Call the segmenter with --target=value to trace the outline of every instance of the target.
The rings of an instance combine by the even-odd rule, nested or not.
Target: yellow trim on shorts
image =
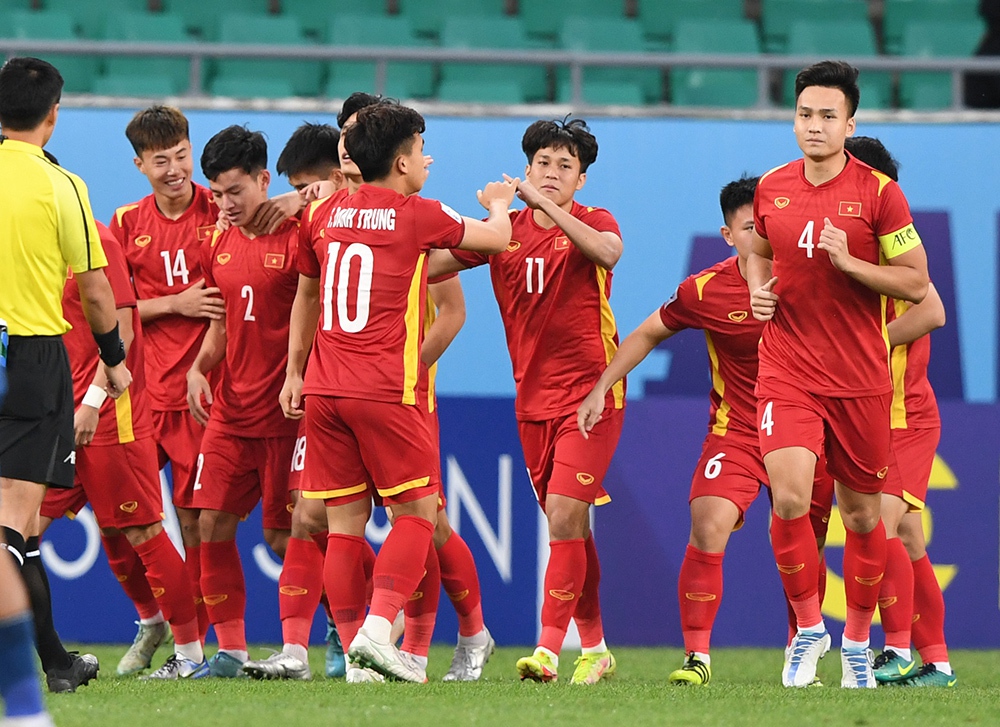
[[[378,492],[383,498],[394,496],[408,490],[424,487],[429,484],[429,476],[424,477],[408,481],[394,487],[384,489],[380,488],[376,488]]]
[[[319,491],[301,491],[301,496],[306,499],[321,499],[323,500],[349,496],[365,491],[368,487],[368,483],[365,482],[358,485],[350,487]]]
[[[606,494],[602,497],[597,498],[594,503],[595,506],[601,506],[610,503],[612,500],[611,496]]]
[[[902,493],[902,498],[908,505],[908,512],[922,512],[925,507],[925,502],[905,490]]]

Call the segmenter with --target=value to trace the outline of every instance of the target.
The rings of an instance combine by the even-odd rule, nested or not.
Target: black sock
[[[44,670],[69,668],[73,661],[64,648],[54,627],[52,611],[50,586],[39,552],[39,537],[33,536],[25,540],[25,560],[21,570],[29,595],[35,626],[37,650]]]

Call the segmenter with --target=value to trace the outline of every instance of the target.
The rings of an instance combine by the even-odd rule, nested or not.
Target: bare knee
[[[926,547],[920,511],[906,514],[899,523],[898,534],[906,550],[911,561],[921,560],[926,554]]]
[[[718,497],[697,497],[691,504],[691,521],[690,544],[701,551],[715,553],[724,552],[733,529],[740,520],[740,511],[733,502]]]
[[[123,528],[121,531],[133,548],[151,540],[157,536],[163,531],[162,525],[158,522],[148,525]]]
[[[847,529],[860,534],[867,534],[876,528],[880,519],[881,505],[881,495],[855,492],[837,482],[837,499],[843,523]]]
[[[187,548],[195,548],[199,546],[201,541],[199,510],[195,509],[180,508],[176,508],[177,519],[180,527],[183,544]]]
[[[550,495],[546,501],[546,514],[548,522],[550,541],[567,540],[585,538],[589,535],[589,503],[562,496]]]
[[[433,536],[433,541],[435,549],[439,549],[444,546],[451,536],[453,532],[446,514],[444,510],[439,510]]]
[[[284,530],[266,528],[262,531],[266,543],[279,558],[284,559],[290,534],[290,530]]]
[[[295,504],[292,515],[292,536],[301,539],[308,539],[314,534],[326,532],[328,527],[326,508],[323,501],[299,497]]]
[[[239,518],[235,514],[214,510],[200,510],[199,523],[200,538],[202,542],[222,542],[235,539]]]

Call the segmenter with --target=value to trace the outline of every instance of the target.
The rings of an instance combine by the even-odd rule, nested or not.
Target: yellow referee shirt
[[[85,183],[77,176],[48,161],[39,146],[3,138],[0,142],[0,319],[6,320],[10,335],[27,336],[61,335],[72,327],[63,317],[61,301],[68,268],[77,273],[107,266],[107,262],[93,216]]]

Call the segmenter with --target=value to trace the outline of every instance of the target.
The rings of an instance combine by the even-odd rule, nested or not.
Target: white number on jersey
[[[254,299],[253,287],[249,285],[244,285],[241,290],[241,298],[248,300],[247,306],[244,317],[244,321],[256,321],[255,317],[252,311]]]
[[[178,279],[186,286],[189,282],[189,271],[186,264],[185,254],[183,249],[179,249],[176,254],[172,263],[170,259],[170,251],[162,251],[160,254],[164,261],[167,285],[172,288]]]
[[[357,333],[364,329],[369,319],[374,260],[372,249],[361,243],[352,243],[346,249],[338,268],[336,264],[341,242],[330,242],[328,248],[328,255],[323,294],[323,330],[331,330],[333,323],[333,292],[336,287],[337,317],[340,328],[347,333]],[[351,318],[348,309],[348,289],[352,263],[356,258],[359,262],[359,268],[355,317]]]
[[[204,463],[204,454],[199,453],[197,461],[196,474],[193,490],[202,490],[202,485],[200,478]]]
[[[525,262],[527,266],[526,275],[526,289],[529,294],[535,293],[542,294],[544,286],[544,258],[538,257],[536,258],[527,258]],[[534,284],[537,277],[537,286]]]
[[[806,225],[802,232],[798,241],[798,247],[806,250],[807,258],[813,259],[814,244],[813,239],[814,223],[811,219]]]
[[[304,470],[304,466],[306,451],[306,436],[297,438],[293,452],[291,463],[291,472],[300,472]]]
[[[765,406],[760,426],[761,431],[766,431],[767,436],[771,436],[774,423],[772,413],[773,401],[769,401]]]
[[[722,470],[722,464],[721,460],[725,457],[725,453],[719,453],[708,460],[704,472],[705,479],[714,479],[718,477]]]

